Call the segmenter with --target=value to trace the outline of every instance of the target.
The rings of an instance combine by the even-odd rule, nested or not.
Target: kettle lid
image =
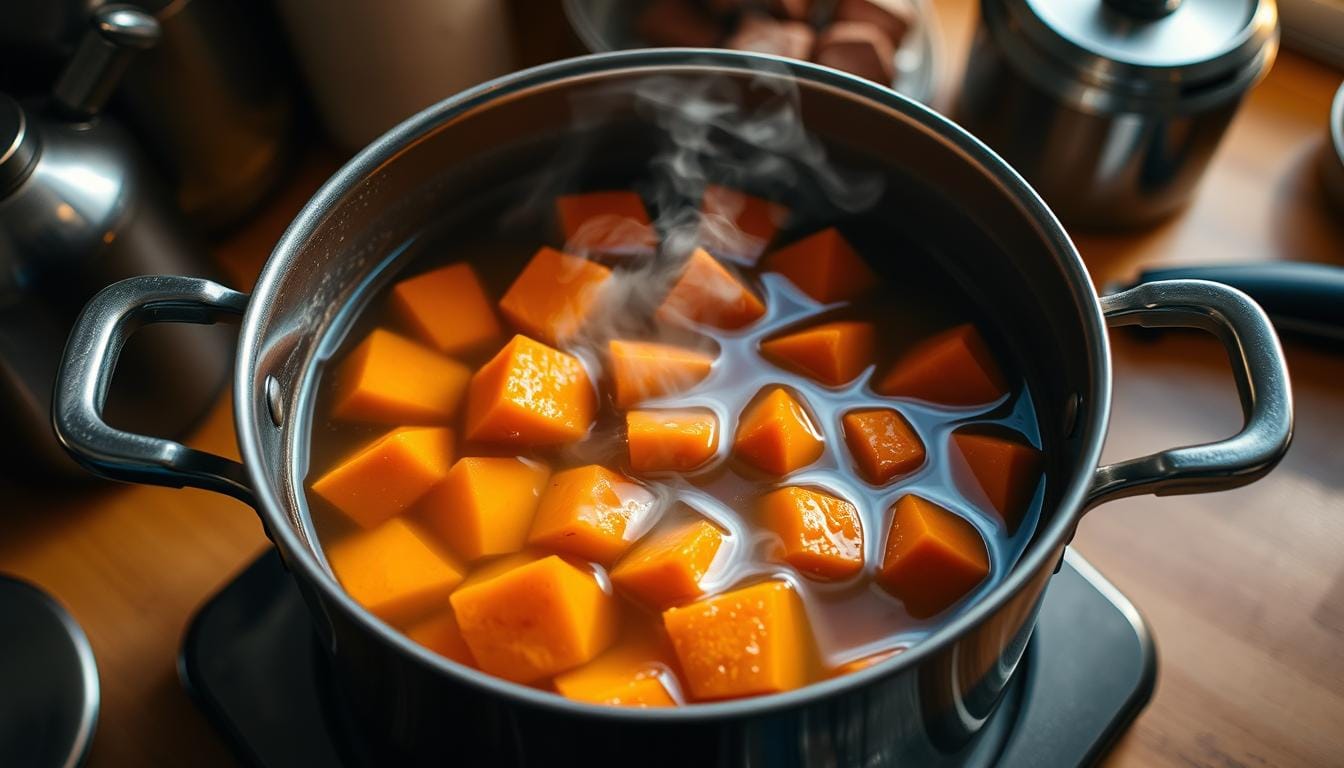
[[[1198,97],[1200,90],[1214,89],[1238,96],[1267,71],[1278,48],[1278,18],[1275,0],[984,0],[985,20],[1007,36],[1017,35],[1019,44],[1035,50],[1017,60],[1035,69],[1061,69],[1057,74],[1087,85],[1133,94],[1164,95],[1184,99]]]
[[[17,102],[6,94],[0,94],[0,198],[5,197],[22,183],[31,172],[40,153],[40,143],[35,125]]]

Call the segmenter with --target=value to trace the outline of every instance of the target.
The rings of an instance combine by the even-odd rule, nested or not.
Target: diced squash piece
[[[830,386],[838,386],[851,381],[873,362],[875,339],[874,329],[871,323],[851,321],[839,321],[824,324],[765,341],[761,345],[761,351],[769,359],[786,368],[810,377]]]
[[[637,483],[598,465],[588,465],[560,472],[552,476],[540,501],[529,536],[529,542],[537,546],[608,565],[621,556],[631,543],[626,534],[635,532],[653,510],[655,498],[650,491]]]
[[[609,341],[608,347],[615,405],[619,408],[629,408],[646,400],[682,392],[703,380],[709,373],[714,360],[713,356],[699,351],[660,343],[613,340]]]
[[[803,405],[784,388],[775,388],[749,405],[741,417],[735,438],[734,451],[737,456],[758,469],[777,476],[784,476],[817,460],[823,452],[823,440]]]
[[[700,582],[714,561],[722,542],[722,534],[716,526],[702,519],[656,533],[638,543],[609,573],[614,587],[655,609],[660,610],[703,595]]]
[[[766,259],[765,269],[785,275],[799,289],[819,302],[826,304],[856,299],[873,289],[879,283],[876,275],[835,227],[831,227],[804,238],[772,253]]]
[[[445,600],[445,610],[411,625],[406,631],[406,635],[412,640],[439,655],[468,666],[477,666],[465,642],[455,617],[451,611],[447,609],[447,601]]]
[[[657,319],[663,322],[687,320],[728,330],[738,329],[756,320],[765,314],[765,306],[756,295],[705,250],[698,247],[690,256],[682,273],[656,312]]]
[[[1007,385],[1002,373],[979,333],[972,324],[963,324],[938,334],[918,344],[903,356],[877,383],[874,389],[882,395],[911,397],[935,403],[958,406],[978,405],[992,402],[1007,394]]]
[[[588,252],[621,254],[650,253],[656,248],[657,239],[644,203],[638,194],[628,191],[604,191],[559,196],[555,202],[557,218],[568,249],[578,252]]]
[[[542,492],[549,476],[549,469],[542,464],[517,458],[465,457],[455,462],[444,479],[416,506],[420,519],[458,555],[469,561],[519,551],[524,545]]]
[[[924,463],[926,453],[922,441],[904,416],[894,409],[878,408],[852,411],[843,415],[842,424],[847,445],[861,476],[869,482],[878,485],[886,484],[898,476],[914,471]]]
[[[596,399],[586,372],[577,358],[518,334],[496,356],[476,372],[469,385],[465,435],[468,440],[526,446],[550,445],[574,441],[586,436],[596,412]]]
[[[443,479],[452,464],[454,451],[454,432],[446,426],[397,429],[367,445],[326,473],[312,484],[313,492],[331,504],[361,527],[372,528],[410,508]]]
[[[631,470],[638,472],[671,471],[690,471],[703,465],[716,455],[719,441],[717,417],[710,411],[705,409],[683,409],[679,410],[636,410],[627,412],[627,442]]]
[[[663,613],[663,621],[681,666],[690,698],[703,701],[777,693],[797,688],[807,683],[812,675],[813,651],[810,627],[800,598],[786,582],[768,581],[735,590],[685,606],[671,608]]]
[[[548,247],[542,247],[518,276],[500,301],[500,311],[522,333],[553,345],[562,343],[576,334],[597,305],[600,291],[612,274],[608,268],[583,258],[563,253]]]
[[[403,425],[446,424],[456,413],[472,373],[467,367],[411,340],[386,330],[376,329],[348,355],[337,374],[337,399],[332,414],[339,419]]]
[[[724,186],[708,185],[703,194],[701,206],[702,221],[700,237],[709,251],[754,265],[790,215],[787,207]]]
[[[393,518],[372,529],[357,531],[332,543],[326,550],[327,559],[336,577],[354,600],[378,617],[393,623],[413,620],[446,605],[450,594],[463,578],[463,570],[410,523],[401,518]]]
[[[953,433],[953,442],[969,470],[975,485],[1003,521],[1009,532],[1015,531],[1035,492],[1042,473],[1042,453],[1029,444],[1016,440],[959,430]]]
[[[472,267],[464,261],[436,269],[397,283],[391,291],[391,309],[402,323],[424,341],[444,354],[455,355],[476,352],[499,339],[502,332],[493,307]]]
[[[903,601],[908,612],[916,618],[927,618],[943,611],[961,599],[985,579],[989,572],[988,552],[984,541],[971,523],[952,512],[915,495],[905,495],[895,504],[883,562],[875,580],[886,590]]]
[[[607,648],[615,637],[619,613],[616,598],[604,591],[594,574],[552,555],[507,571],[489,580],[463,587],[452,593],[450,600],[464,640],[482,671],[517,682],[528,683],[587,663]]]
[[[800,487],[784,487],[768,493],[761,499],[758,513],[761,524],[780,538],[780,559],[807,575],[825,580],[840,580],[855,575],[863,567],[863,533],[858,511],[852,503],[827,493]]]
[[[633,630],[620,637],[611,648],[588,664],[558,675],[552,680],[557,691],[568,699],[599,704],[642,707],[672,706],[676,704],[665,683],[675,680],[673,650],[659,626],[656,633],[648,630]]]
[[[865,656],[842,664],[832,670],[829,677],[837,677],[859,671],[891,658],[903,652],[906,648],[893,648]]]

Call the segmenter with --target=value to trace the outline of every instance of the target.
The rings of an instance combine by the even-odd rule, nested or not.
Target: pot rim
[[[681,722],[757,715],[812,703],[871,683],[921,663],[994,614],[1041,569],[1056,567],[1048,559],[1068,540],[1083,512],[1109,421],[1111,393],[1110,353],[1106,327],[1093,284],[1079,253],[1055,216],[1028,183],[991,149],[949,119],[889,89],[848,74],[814,64],[767,55],[714,49],[666,48],[592,54],[535,66],[479,85],[432,105],[389,130],[343,165],[303,207],[277,243],[258,278],[240,332],[234,382],[235,424],[241,456],[254,489],[257,510],[290,569],[299,571],[358,624],[409,657],[463,684],[556,713],[630,722]],[[1014,198],[1055,254],[1074,299],[1081,308],[1093,387],[1085,396],[1092,405],[1088,421],[1079,425],[1082,444],[1078,470],[1070,480],[1052,519],[1002,581],[962,613],[905,652],[869,668],[779,694],[670,708],[636,709],[587,704],[505,680],[446,659],[418,645],[356,603],[336,581],[291,526],[281,499],[286,489],[273,488],[262,468],[261,441],[255,429],[263,399],[251,388],[261,343],[259,308],[277,301],[276,287],[301,248],[344,195],[402,150],[449,120],[499,98],[565,79],[631,70],[708,72],[726,70],[785,75],[865,100],[939,139],[980,169]]]

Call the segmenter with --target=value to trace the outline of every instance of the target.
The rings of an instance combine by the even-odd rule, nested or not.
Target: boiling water
[[[907,648],[998,584],[1021,555],[1037,524],[1045,488],[1042,482],[1020,524],[1011,533],[965,491],[974,487],[949,456],[951,431],[967,425],[1016,432],[1040,447],[1034,404],[1013,360],[958,285],[938,268],[937,253],[912,246],[878,216],[860,216],[840,222],[843,232],[885,281],[872,299],[849,305],[821,306],[777,274],[742,273],[769,308],[766,317],[738,332],[696,327],[698,334],[662,329],[657,340],[717,346],[718,357],[708,378],[688,392],[640,406],[702,407],[714,411],[720,422],[719,456],[708,468],[694,473],[640,476],[658,493],[662,516],[697,513],[717,523],[728,535],[703,585],[710,594],[772,576],[790,581],[803,598],[823,661],[832,666],[882,650]],[[466,259],[474,265],[489,295],[497,300],[553,229],[548,213],[537,206],[509,211],[510,202],[524,195],[525,181],[516,188],[497,190],[394,250],[332,326],[315,361],[306,398],[309,444],[296,446],[296,476],[313,479],[389,428],[331,419],[334,378],[324,374],[375,326],[397,328],[387,309],[387,290],[394,281],[449,263]],[[894,501],[912,492],[948,508],[975,524],[989,549],[991,573],[970,598],[932,619],[918,620],[870,579],[882,556]],[[818,486],[855,504],[863,523],[865,568],[849,581],[827,582],[812,580],[769,558],[772,536],[751,525],[751,512],[759,495],[782,485]],[[976,321],[1013,385],[1006,399],[984,407],[954,408],[876,395],[867,384],[873,374],[910,345],[938,328],[964,321]],[[729,457],[737,416],[764,389],[778,384],[790,389],[805,403],[826,447],[820,460],[783,481],[763,475]],[[878,328],[878,363],[849,385],[832,388],[769,364],[757,351],[759,342],[788,328],[844,318],[871,320]],[[853,471],[839,422],[844,412],[857,408],[895,405],[924,441],[928,458],[920,469],[880,488],[867,483]],[[604,396],[590,437],[571,445],[522,453],[548,462],[553,471],[593,463],[627,470],[622,414]],[[609,326],[587,333],[566,348],[584,361],[595,384],[603,382],[597,354],[608,336],[641,329],[646,337],[655,327],[628,312],[614,311]],[[319,543],[349,533],[353,524],[317,496],[308,497],[309,512]],[[661,277],[665,264],[615,259],[614,284],[629,286],[633,295]],[[516,455],[515,451],[467,443],[457,455]],[[629,601],[622,606],[629,622],[659,621]],[[462,362],[476,369],[495,353],[493,349]],[[462,435],[462,414],[453,426]]]

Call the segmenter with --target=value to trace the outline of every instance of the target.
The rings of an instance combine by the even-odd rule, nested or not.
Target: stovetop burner
[[[344,735],[350,733],[324,703],[335,699],[301,596],[273,549],[256,560],[201,608],[187,632],[178,660],[181,681],[247,765],[267,767],[296,765],[347,766],[370,763]],[[1089,765],[1097,761],[1149,700],[1155,683],[1156,655],[1147,627],[1132,604],[1077,553],[1069,549],[1061,569],[1048,588],[1037,624],[1013,688],[992,717],[1012,721],[993,725],[1007,730],[1006,740],[992,766]]]

